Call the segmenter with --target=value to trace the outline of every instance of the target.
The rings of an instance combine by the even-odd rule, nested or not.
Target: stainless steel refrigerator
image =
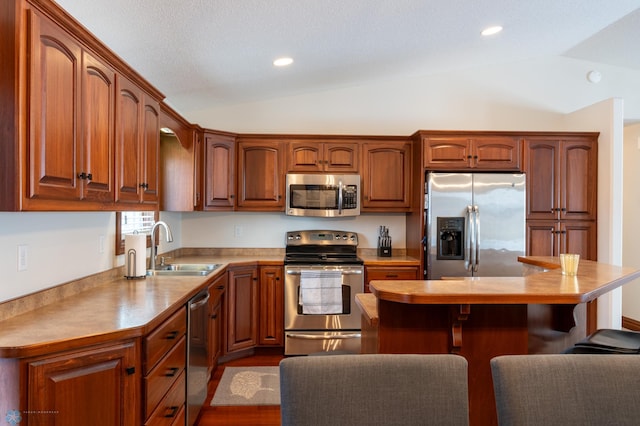
[[[500,276],[522,276],[524,270],[516,258],[525,254],[525,240],[526,178],[524,174],[499,173],[440,173],[430,172],[426,174],[425,215],[425,262],[427,279],[439,279],[445,277]]]

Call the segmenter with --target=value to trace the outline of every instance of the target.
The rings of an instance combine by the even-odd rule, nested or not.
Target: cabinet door
[[[26,421],[30,425],[47,425],[74,426],[89,425],[106,426],[139,424],[138,409],[140,376],[137,359],[137,345],[133,342],[129,342],[101,347],[79,352],[74,352],[52,357],[38,359],[27,362],[28,387]]]
[[[453,170],[468,169],[470,166],[470,160],[472,155],[470,142],[467,137],[453,136],[430,136],[423,138],[423,147],[424,151],[423,155],[425,163],[425,168],[432,170],[437,170],[442,169]]]
[[[560,219],[585,220],[592,220],[596,218],[597,170],[597,143],[593,140],[579,140],[563,141],[560,169]]]
[[[404,142],[396,143],[389,142],[385,143],[363,143],[362,192],[362,210],[367,211],[409,211],[411,207],[411,143]]]
[[[260,268],[259,297],[260,301],[259,306],[259,344],[281,346],[284,342],[284,295],[283,268],[280,266],[264,266]]]
[[[560,253],[571,253],[580,254],[581,259],[590,260],[597,260],[597,227],[595,221],[567,221],[560,223]]]
[[[559,253],[559,247],[558,238],[560,229],[558,221],[546,221],[526,220],[526,237],[527,245],[526,256],[557,256]]]
[[[148,204],[157,204],[159,191],[159,172],[158,168],[159,160],[160,127],[159,122],[159,103],[147,96],[143,95],[144,102],[143,113],[143,130],[141,144],[141,160],[138,166],[140,169],[141,202]]]
[[[205,134],[205,164],[204,171],[205,193],[204,210],[233,210],[235,203],[235,142],[234,137],[225,135]]]
[[[231,352],[243,349],[254,347],[257,343],[258,299],[258,272],[256,267],[250,267],[246,268],[234,268],[229,270],[227,296],[225,300],[227,304],[227,352]]]
[[[28,130],[29,140],[28,153],[29,163],[27,180],[28,184],[27,197],[63,200],[76,200],[81,198],[81,182],[77,175],[80,171],[77,162],[82,155],[80,147],[80,86],[81,48],[66,32],[52,22],[29,9],[27,22],[30,32],[29,59],[29,126]]]
[[[527,175],[527,219],[552,220],[558,219],[557,208],[560,202],[559,189],[560,160],[559,162],[560,141],[556,139],[531,139],[525,141],[524,168]]]
[[[241,141],[238,145],[238,193],[237,206],[238,210],[267,211],[284,211],[284,182],[282,144],[277,141]]]
[[[505,136],[487,136],[485,137],[476,137],[472,139],[472,149],[473,147],[471,166],[478,169],[497,170],[520,170],[521,154],[521,138]]]
[[[292,141],[288,143],[287,152],[287,172],[320,172],[324,170],[323,148],[323,144],[316,141]]]
[[[82,80],[82,103],[83,115],[82,119],[83,141],[82,165],[79,175],[83,176],[84,186],[84,198],[101,202],[114,202],[113,175],[114,119],[115,103],[115,72],[109,67],[85,51],[83,55]]]
[[[209,336],[209,346],[208,350],[209,358],[209,366],[212,370],[217,366],[218,360],[222,353],[222,340],[224,333],[224,326],[225,322],[222,315],[223,313],[222,308],[228,281],[227,274],[223,274],[210,285],[209,290],[210,297],[209,302],[209,313],[210,317]]]
[[[365,266],[365,280],[364,289],[365,293],[370,292],[369,285],[370,281],[375,280],[415,280],[419,279],[419,267],[415,266]]]
[[[356,143],[330,143],[328,142],[323,145],[323,162],[325,171],[339,173],[354,173],[358,172],[359,164],[359,145]]]
[[[116,156],[116,201],[123,203],[139,203],[141,197],[140,176],[141,148],[142,116],[143,102],[141,90],[135,85],[123,76],[117,75],[116,142],[115,150]]]

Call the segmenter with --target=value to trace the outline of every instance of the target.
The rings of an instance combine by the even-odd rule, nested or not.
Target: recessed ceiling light
[[[289,57],[282,57],[273,61],[273,65],[279,67],[287,66],[293,63],[293,59]]]
[[[492,26],[485,29],[481,32],[481,35],[486,36],[488,36],[496,34],[502,31],[504,27],[500,26]]]

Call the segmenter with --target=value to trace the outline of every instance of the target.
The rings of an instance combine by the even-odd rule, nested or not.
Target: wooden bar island
[[[494,395],[489,360],[496,356],[510,354],[560,353],[595,329],[595,298],[640,277],[640,271],[591,261],[580,261],[578,275],[574,277],[562,276],[557,259],[552,257],[520,257],[519,261],[535,268],[523,277],[488,277],[421,281],[417,280],[370,281],[371,292],[355,296],[362,313],[362,353],[454,353],[465,357],[468,361],[470,425],[484,425],[497,425]]]

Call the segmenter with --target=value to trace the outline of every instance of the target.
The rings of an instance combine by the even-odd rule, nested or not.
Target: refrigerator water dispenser
[[[442,260],[459,260],[464,259],[464,235],[465,217],[437,217],[437,226],[439,239],[437,247],[437,259]]]

